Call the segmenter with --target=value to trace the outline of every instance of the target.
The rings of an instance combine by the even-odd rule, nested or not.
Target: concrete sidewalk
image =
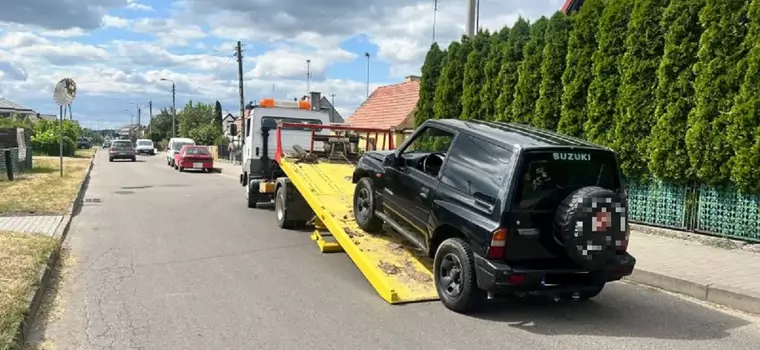
[[[222,173],[227,175],[238,176],[241,172],[241,164],[237,164],[233,165],[230,161],[219,159],[214,161],[214,172]]]
[[[760,254],[748,251],[723,249],[685,240],[641,233],[634,231],[631,236],[629,252],[637,258],[636,270],[629,280],[669,291],[683,294],[714,303],[753,313],[760,314]]]

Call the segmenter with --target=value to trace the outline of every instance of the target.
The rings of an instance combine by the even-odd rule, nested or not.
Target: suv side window
[[[417,135],[403,151],[403,153],[419,152],[420,153],[430,153],[434,152],[439,153],[447,153],[454,138],[454,134],[440,129],[428,126]]]
[[[504,148],[468,135],[461,135],[457,140],[448,156],[441,180],[445,184],[459,191],[491,205],[495,205],[505,178],[509,173],[512,163],[512,152]]]

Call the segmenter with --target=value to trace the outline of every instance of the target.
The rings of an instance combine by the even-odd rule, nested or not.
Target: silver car
[[[128,159],[132,161],[132,162],[136,161],[136,154],[134,146],[130,140],[114,140],[111,144],[109,151],[109,161],[112,162],[116,159]]]

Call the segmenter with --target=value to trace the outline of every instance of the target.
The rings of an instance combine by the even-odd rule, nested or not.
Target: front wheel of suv
[[[460,313],[466,313],[475,310],[485,298],[485,291],[479,289],[476,282],[474,256],[470,245],[461,238],[449,238],[440,244],[435,254],[433,271],[436,290],[444,306],[453,311]]]
[[[355,220],[360,228],[361,228],[369,233],[382,231],[383,221],[374,213],[377,208],[374,183],[370,178],[366,177],[359,180],[355,187],[353,202],[353,209]]]

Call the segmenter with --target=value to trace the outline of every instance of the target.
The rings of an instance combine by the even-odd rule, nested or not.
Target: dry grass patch
[[[36,287],[39,269],[46,263],[49,256],[56,248],[58,243],[56,239],[44,235],[24,234],[0,231],[0,350],[10,349],[15,344],[18,327],[22,321],[29,305],[27,297]]]
[[[90,160],[95,153],[95,149],[78,151],[76,157],[64,157],[64,175],[61,179],[59,172],[59,157],[34,156],[33,161],[33,171],[28,174],[22,174],[13,181],[0,181],[0,194],[0,214],[21,213],[52,214],[63,214],[78,192],[79,187],[85,176]]]

